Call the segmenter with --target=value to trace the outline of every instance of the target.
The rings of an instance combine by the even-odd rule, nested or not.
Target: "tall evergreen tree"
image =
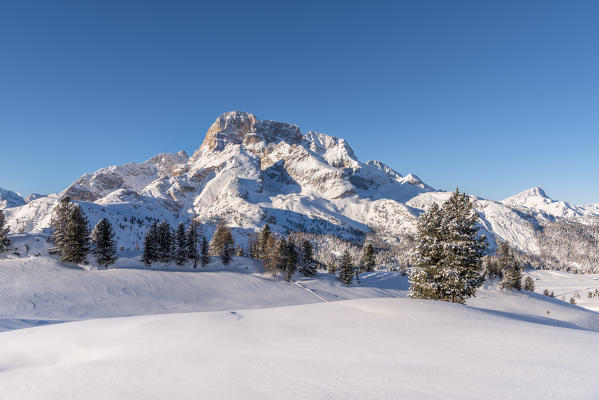
[[[316,275],[317,271],[317,264],[314,259],[313,252],[313,248],[309,240],[303,240],[301,247],[300,259],[299,263],[300,263],[299,269],[302,274],[307,277],[312,277]]]
[[[221,255],[221,259],[224,265],[228,265],[232,261],[235,249],[234,245],[234,241],[230,230],[228,228],[224,234],[223,247]]]
[[[202,236],[201,249],[201,263],[203,267],[204,267],[210,263],[209,247],[208,242],[204,236]]]
[[[158,242],[158,226],[156,222],[152,222],[150,228],[145,236],[144,243],[142,260],[147,266],[158,260],[159,247]]]
[[[199,259],[198,244],[199,235],[198,234],[197,223],[192,221],[189,226],[187,230],[186,237],[186,252],[189,259],[193,260],[194,264],[194,268],[197,268],[197,264]]]
[[[73,205],[65,227],[64,234],[60,242],[61,258],[62,262],[79,263],[84,262],[89,251],[90,236],[87,218],[79,205]]]
[[[473,211],[472,204],[466,194],[461,193],[456,189],[455,193],[440,207],[436,204],[431,205],[430,209],[419,217],[417,224],[416,246],[413,259],[415,266],[410,275],[410,296],[418,298],[432,299],[462,303],[468,298],[475,295],[476,289],[481,286],[484,280],[481,268],[481,260],[486,248],[486,240],[484,236],[479,236],[477,225],[478,215]]]
[[[222,261],[224,265],[228,265],[232,259],[235,250],[233,237],[231,232],[229,228],[225,225],[224,221],[220,220],[218,224],[215,232],[210,242],[210,250],[213,255],[220,256]]]
[[[266,253],[266,251],[268,243],[268,239],[270,238],[271,234],[270,226],[267,224],[265,224],[260,233],[258,241],[258,249],[259,257],[262,258]]]
[[[170,262],[172,258],[173,254],[173,234],[170,226],[166,220],[164,220],[158,225],[157,250],[157,260],[164,263]]]
[[[98,264],[107,267],[118,259],[117,253],[117,247],[115,239],[115,235],[111,224],[106,218],[102,218],[94,227],[91,237],[91,248],[92,252],[97,258]]]
[[[371,243],[366,243],[363,248],[362,256],[361,261],[361,268],[362,272],[370,272],[374,271],[376,263],[375,264],[374,248]]]
[[[285,276],[287,281],[291,280],[297,268],[297,259],[298,259],[296,246],[294,241],[292,237],[289,237],[287,241],[286,263],[285,270],[286,275]]]
[[[264,267],[266,271],[270,271],[273,277],[276,277],[278,268],[279,260],[279,247],[275,238],[274,235],[269,235],[266,245],[265,245],[262,258]]]
[[[180,222],[175,233],[173,242],[174,244],[174,258],[177,265],[183,265],[188,259],[189,253],[188,244],[188,240],[184,224]]]
[[[74,204],[71,201],[69,196],[64,196],[58,203],[53,210],[50,225],[52,233],[50,237],[55,246],[49,250],[51,254],[60,253],[62,250],[63,242],[66,234],[67,224],[70,218]]]
[[[354,267],[352,261],[351,256],[348,250],[345,250],[342,254],[339,264],[339,279],[348,286],[350,286],[353,280],[354,276]]]
[[[8,251],[12,242],[10,238],[8,236],[9,231],[8,227],[5,226],[6,224],[5,216],[3,210],[0,210],[0,253],[2,253]]]
[[[278,242],[278,249],[279,253],[278,258],[278,263],[277,268],[282,271],[285,271],[287,266],[288,256],[288,251],[287,240],[283,237],[282,236]]]

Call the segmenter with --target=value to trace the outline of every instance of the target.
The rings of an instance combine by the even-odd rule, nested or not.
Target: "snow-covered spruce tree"
[[[342,254],[339,264],[339,278],[342,282],[348,286],[350,286],[353,280],[354,276],[354,267],[352,261],[351,256],[348,250],[345,250]]]
[[[118,258],[117,251],[117,247],[115,239],[115,235],[111,224],[106,218],[102,218],[95,226],[91,235],[91,251],[96,257],[99,265],[107,267],[115,262]]]
[[[282,271],[285,271],[287,266],[288,255],[288,251],[287,240],[283,237],[282,236],[278,242],[278,263],[277,268]]]
[[[505,241],[500,243],[497,252],[496,257],[498,265],[502,272],[503,278],[500,286],[502,289],[506,289],[522,290],[522,285],[521,268],[508,244]]]
[[[158,244],[158,227],[156,222],[152,222],[150,228],[145,236],[144,243],[142,260],[147,266],[158,260],[159,245]]]
[[[301,251],[299,259],[299,270],[304,276],[308,277],[312,277],[316,275],[317,271],[317,264],[314,259],[313,252],[313,248],[310,242],[306,239],[303,239],[301,247]]]
[[[265,224],[260,233],[258,240],[258,257],[262,258],[266,253],[266,249],[268,244],[268,240],[271,235],[270,225],[266,224]]]
[[[201,249],[201,258],[200,256],[202,266],[204,267],[210,263],[209,246],[208,242],[204,236],[202,236]]]
[[[287,241],[287,250],[286,255],[287,257],[286,262],[285,277],[287,281],[290,281],[294,274],[297,268],[297,261],[298,257],[296,248],[295,243],[292,237],[289,237]]]
[[[173,234],[170,226],[166,220],[164,220],[158,225],[157,248],[157,260],[161,262],[166,263],[172,260],[173,254]]]
[[[232,259],[235,250],[233,237],[231,232],[229,228],[225,225],[224,221],[220,220],[218,224],[215,232],[211,240],[210,245],[210,250],[213,255],[220,256],[222,261],[224,265],[228,265]]]
[[[410,275],[410,297],[465,303],[466,299],[475,295],[476,289],[482,285],[484,278],[481,269],[481,262],[486,246],[485,236],[480,236],[476,224],[478,218],[467,195],[460,192],[456,189],[455,193],[440,207],[435,203],[419,217],[417,224],[416,245],[412,259],[414,267]]]
[[[361,261],[361,272],[370,272],[374,271],[375,267],[375,261],[374,248],[371,243],[366,243],[363,248],[362,256]]]
[[[80,206],[75,204],[74,204],[68,217],[63,236],[60,242],[61,254],[61,260],[64,262],[77,263],[81,263],[85,261],[90,249],[90,235],[87,218]]]
[[[54,247],[50,248],[49,251],[52,254],[60,254],[62,250],[63,242],[65,236],[66,228],[68,222],[74,205],[68,196],[64,196],[58,203],[53,210],[50,225],[52,233],[50,239],[54,243]]]
[[[279,260],[279,248],[276,240],[274,235],[270,235],[264,248],[262,259],[265,271],[269,271],[273,277],[276,277],[278,268]]]
[[[189,252],[188,247],[188,242],[185,227],[183,223],[184,222],[180,222],[175,232],[174,239],[174,259],[177,265],[183,265],[188,259]]]
[[[11,240],[8,236],[9,231],[8,227],[5,226],[6,224],[5,216],[3,210],[0,210],[0,253],[2,253],[8,251],[12,242]]]
[[[533,292],[535,291],[535,287],[533,278],[529,276],[527,276],[524,280],[524,284],[523,286],[524,290],[530,291]],[[592,294],[590,291],[589,294],[590,292],[592,296]]]
[[[185,245],[186,257],[194,262],[194,268],[197,268],[199,258],[198,245],[198,240],[199,238],[197,224],[196,222],[191,222],[185,234]]]

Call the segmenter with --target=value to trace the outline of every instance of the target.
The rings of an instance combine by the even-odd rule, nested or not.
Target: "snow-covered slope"
[[[17,207],[26,204],[25,199],[19,194],[15,192],[8,190],[0,188],[0,210],[9,207]]]
[[[500,311],[496,312],[453,304],[407,299],[364,299],[347,301],[251,310],[230,309],[226,311],[90,320],[0,333],[0,397],[26,399],[107,398],[154,399],[178,398],[242,399],[392,399],[595,399],[599,394],[598,373],[599,331],[585,327],[562,327],[545,317],[531,318]]]
[[[39,233],[49,226],[49,214],[58,197],[65,195],[83,203],[92,224],[104,215],[119,227],[118,235],[120,243],[126,248],[136,248],[153,218],[166,219],[172,223],[194,219],[202,223],[205,232],[210,234],[216,221],[221,219],[234,229],[235,236],[243,242],[247,234],[259,230],[267,221],[277,232],[298,231],[330,234],[351,240],[361,240],[364,234],[374,234],[392,244],[413,233],[417,216],[434,202],[444,201],[451,193],[434,190],[412,174],[404,176],[380,161],[360,162],[347,140],[310,130],[303,135],[297,125],[281,122],[261,120],[252,114],[233,111],[220,115],[208,130],[200,147],[189,157],[184,151],[174,154],[160,154],[140,164],[136,163],[108,167],[82,176],[58,195],[33,199],[27,204],[7,208],[8,224],[14,232]],[[571,220],[584,225],[599,223],[599,209],[598,205],[576,206],[549,199],[541,188],[534,188],[500,202],[473,197],[483,227],[493,248],[495,240],[506,240],[521,250],[537,256],[547,253],[538,240],[538,233],[545,225],[561,220]],[[578,260],[568,263],[573,268],[585,270],[597,267]]]

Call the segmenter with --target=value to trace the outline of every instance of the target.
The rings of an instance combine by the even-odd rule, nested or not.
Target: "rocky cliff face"
[[[374,232],[390,244],[414,232],[416,217],[432,203],[443,201],[451,194],[434,190],[413,174],[403,175],[379,161],[361,162],[344,139],[312,131],[302,135],[297,125],[273,121],[264,121],[249,113],[233,111],[220,115],[207,131],[204,141],[190,158],[183,151],[176,154],[160,154],[140,164],[136,163],[108,167],[83,175],[61,193],[86,203],[91,216],[119,215],[137,218],[167,218],[174,224],[179,220],[195,219],[203,224],[208,233],[216,220],[223,219],[241,235],[256,231],[267,222],[280,232],[298,230],[317,233],[328,233],[353,240],[360,240],[363,234]],[[581,207],[553,201],[541,189],[535,188],[500,202],[473,197],[475,207],[481,218],[481,224],[493,243],[495,238],[508,241],[522,250],[534,254],[540,252],[535,234],[544,223],[564,218],[591,223],[599,217],[599,208],[595,206]],[[14,230],[26,232],[43,230],[49,221],[46,216],[57,198],[50,196],[8,210],[9,221]],[[132,246],[143,237],[145,226],[140,225],[122,234],[120,240]]]

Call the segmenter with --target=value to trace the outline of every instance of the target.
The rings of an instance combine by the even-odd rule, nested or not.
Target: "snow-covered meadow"
[[[315,278],[299,278],[292,283],[264,274],[259,263],[246,258],[237,258],[226,268],[215,258],[208,267],[144,266],[133,253],[120,259],[115,268],[75,267],[62,264],[45,253],[46,241],[32,235],[15,241],[18,248],[29,245],[29,256],[10,255],[0,260],[0,332],[0,398],[12,399],[117,398],[154,399],[181,398],[235,399],[324,398],[378,399],[383,398],[438,399],[596,399],[599,392],[595,378],[599,372],[599,314],[538,293],[500,291],[495,282],[489,282],[465,305],[407,299],[408,280],[398,272],[379,271],[361,274],[361,283],[346,287],[330,275],[322,272]],[[535,280],[539,292],[548,279]]]

